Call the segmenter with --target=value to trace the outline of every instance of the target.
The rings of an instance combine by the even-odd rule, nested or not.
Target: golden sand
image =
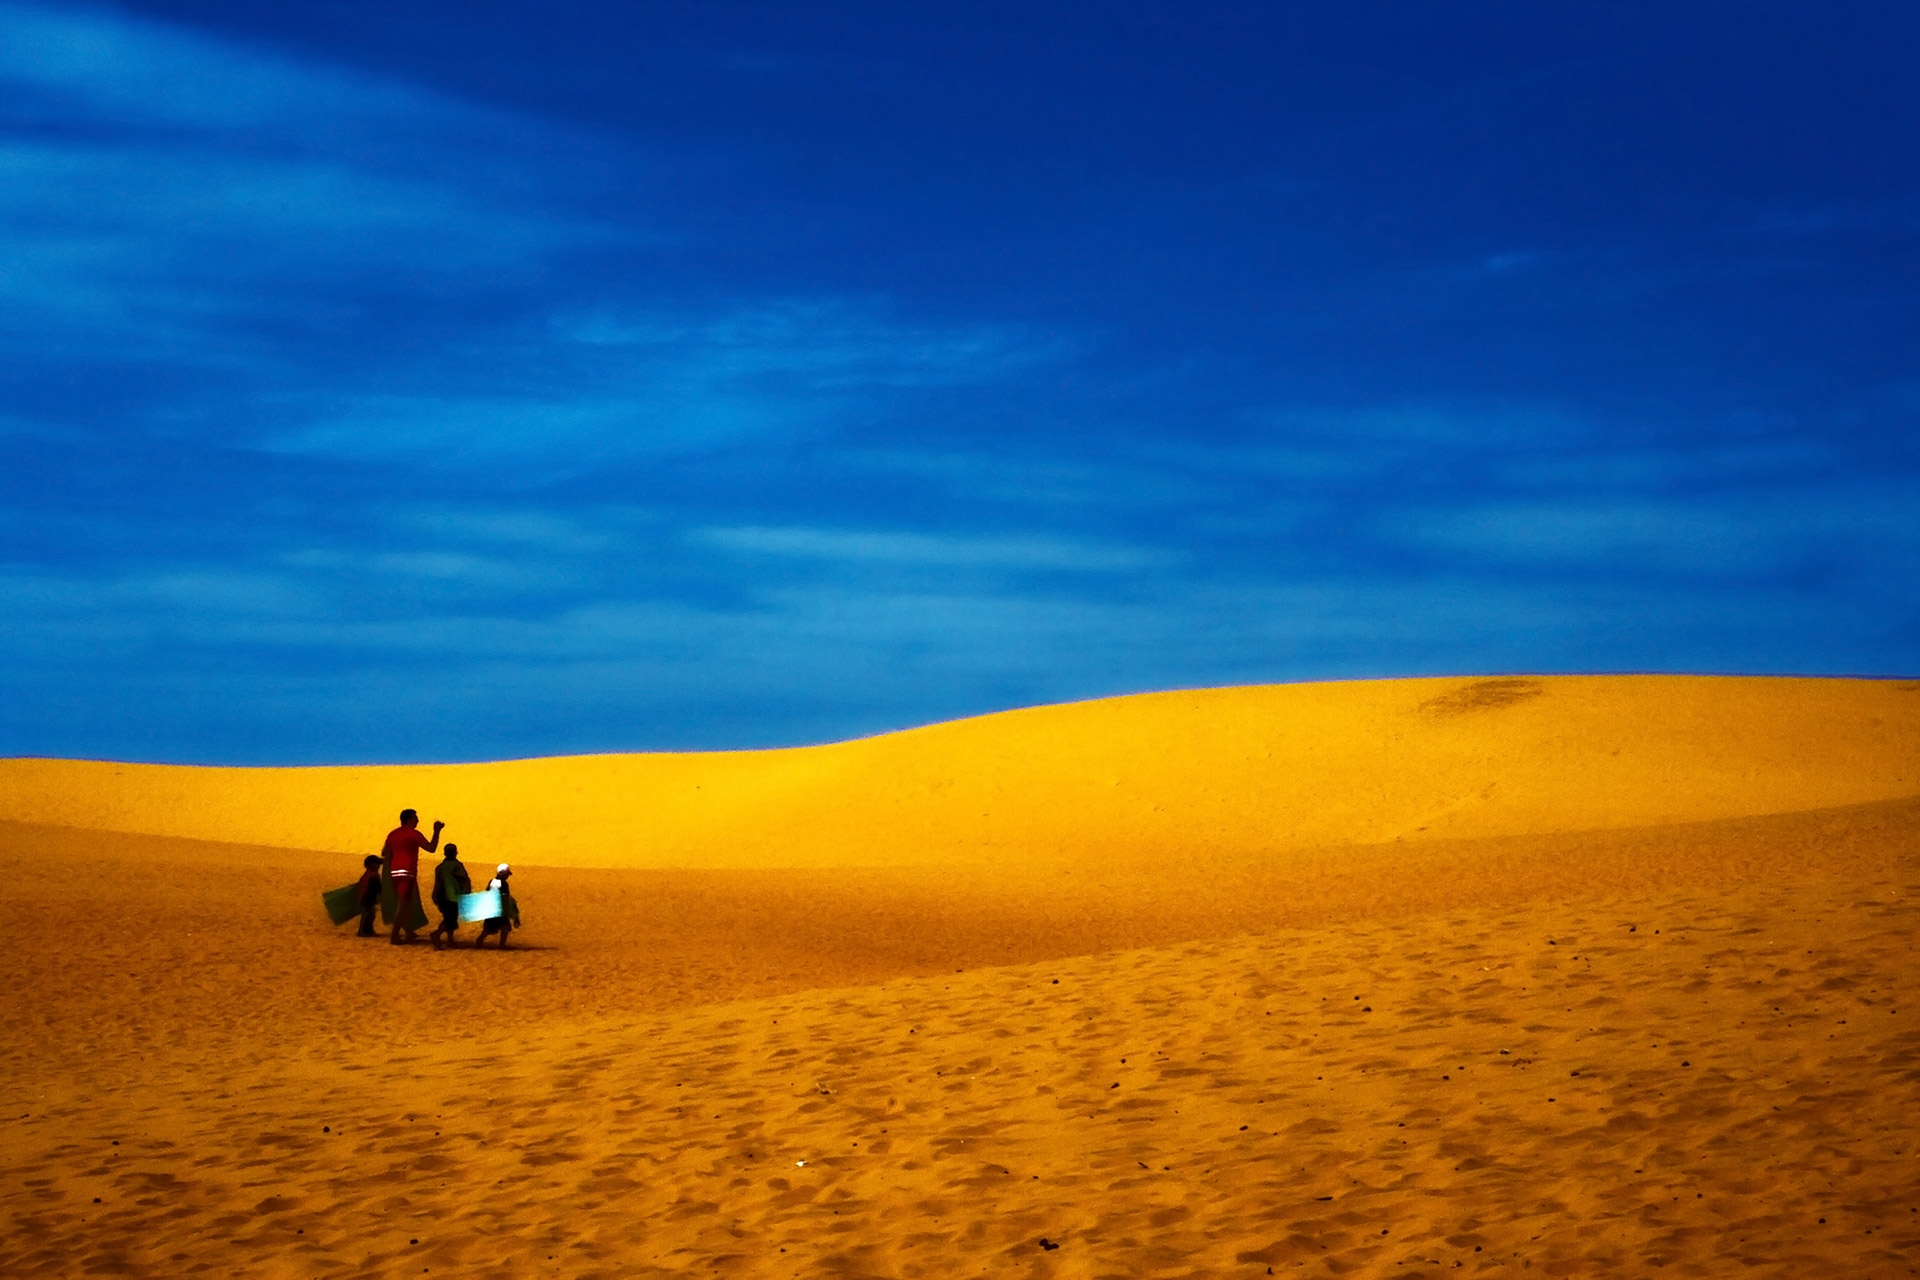
[[[395,772],[445,789],[383,797],[372,818],[331,813],[321,840],[218,844],[245,825],[348,804],[373,770],[170,770],[10,762],[0,843],[12,930],[0,1091],[0,1275],[1033,1276],[1518,1275],[1909,1276],[1920,1258],[1920,1055],[1913,902],[1920,889],[1920,689],[1884,682],[1647,680],[1454,682],[1215,691],[1049,708],[806,752],[577,760]],[[508,952],[393,947],[326,926],[317,893],[345,881],[400,802],[441,813],[475,865],[512,853],[527,925]],[[562,809],[595,838],[553,860],[470,831],[461,796],[484,797],[497,831],[534,830]],[[1260,784],[1269,822],[1261,844],[1250,752],[1262,741],[1284,759]],[[728,780],[768,832],[689,792]],[[649,798],[648,822],[601,808],[617,785]],[[624,867],[578,865],[653,830]],[[704,857],[692,840],[739,838]]]
[[[1920,702],[1913,685],[1883,681],[1652,676],[1373,681],[1160,693],[1010,712],[840,744],[776,751],[594,756],[446,766],[232,769],[31,760],[0,761],[0,820],[345,852],[375,851],[402,806],[448,820],[469,857],[560,866],[731,868],[912,866],[967,869],[1145,856],[1270,856],[1275,848],[1640,826],[1845,805],[1920,793]]]

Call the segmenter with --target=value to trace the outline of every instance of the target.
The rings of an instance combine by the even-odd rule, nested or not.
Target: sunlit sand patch
[[[595,756],[465,765],[246,770],[27,760],[0,761],[0,820],[357,853],[376,847],[402,806],[447,819],[469,856],[546,865],[678,868],[982,867],[997,871],[1120,856],[1264,856],[1277,850],[1391,839],[1463,838],[1638,826],[1797,811],[1920,793],[1920,701],[1889,681],[1638,676],[1363,681],[1160,693],[1009,712],[847,743],[780,751]]]

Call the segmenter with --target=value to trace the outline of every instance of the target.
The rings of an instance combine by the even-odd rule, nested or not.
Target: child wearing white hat
[[[488,885],[488,889],[500,891],[503,915],[483,921],[481,936],[476,946],[481,945],[489,934],[499,933],[499,948],[506,949],[508,934],[521,923],[517,905],[509,889],[508,882],[512,874],[510,865],[504,862],[497,865],[495,876]]]

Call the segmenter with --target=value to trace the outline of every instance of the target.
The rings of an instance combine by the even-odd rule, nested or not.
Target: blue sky
[[[1171,687],[1416,674],[1633,670],[1915,674],[1920,649],[1920,15],[1906,4],[667,4],[327,2],[0,4],[0,754],[238,763],[426,760],[813,743],[1020,705]]]

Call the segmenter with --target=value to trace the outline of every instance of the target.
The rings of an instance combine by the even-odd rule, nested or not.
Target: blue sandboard
[[[459,902],[459,922],[464,923],[500,918],[504,913],[501,891],[495,889],[461,895]]]

